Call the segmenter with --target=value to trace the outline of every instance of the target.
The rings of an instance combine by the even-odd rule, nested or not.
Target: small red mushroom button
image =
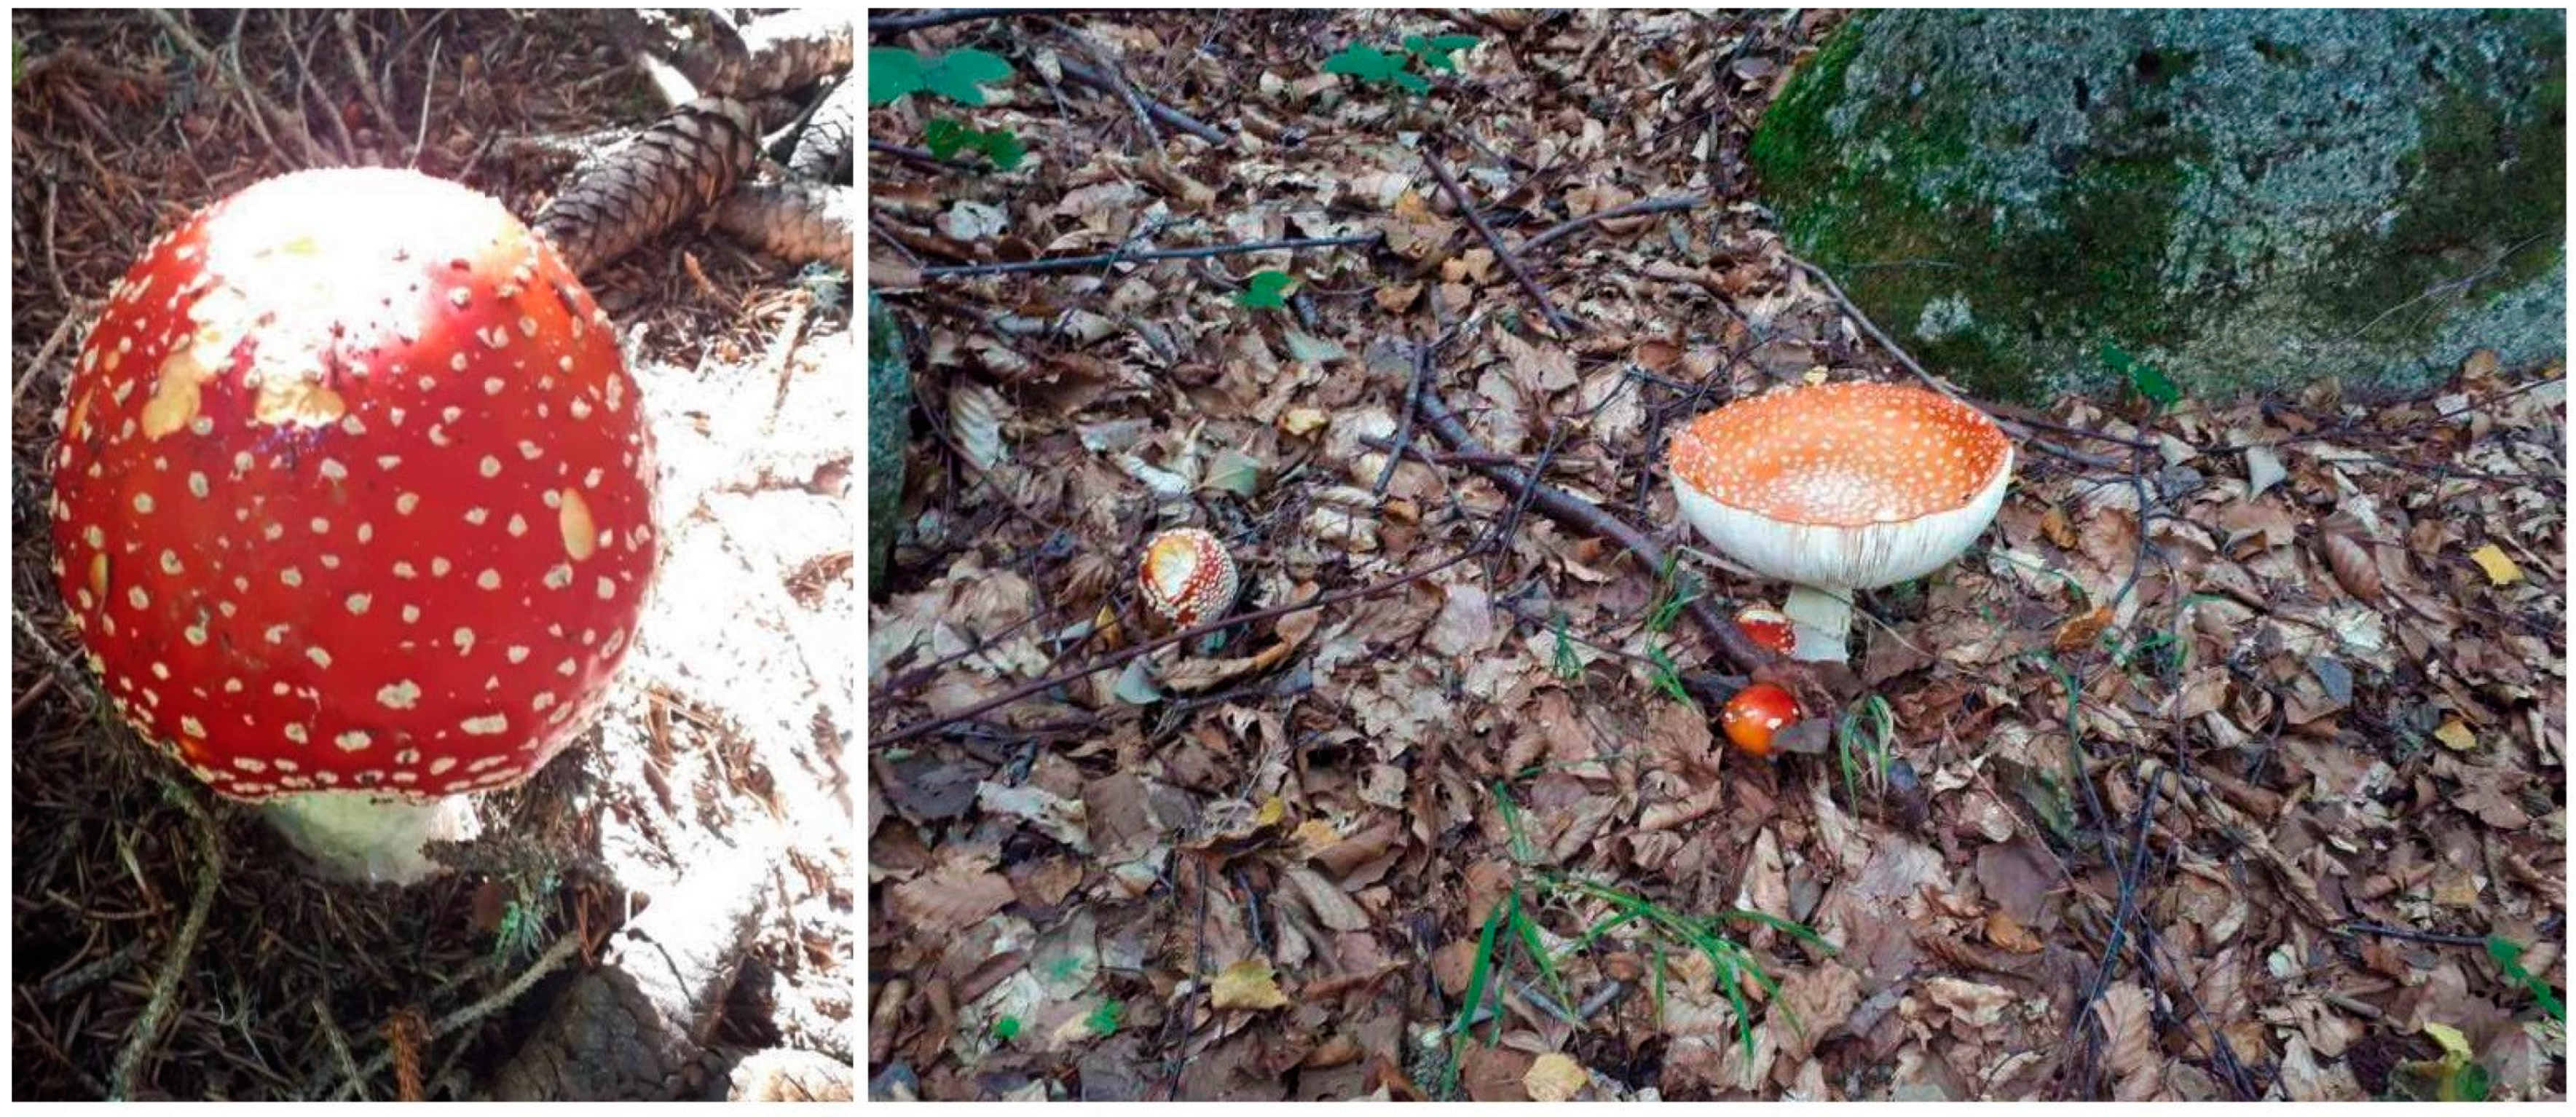
[[[653,463],[645,419],[605,316],[551,248],[491,199],[459,185],[404,171],[343,168],[272,178],[207,207],[153,243],[115,286],[68,380],[50,502],[55,570],[69,613],[118,713],[226,796],[259,800],[342,794],[411,802],[512,784],[547,762],[586,723],[632,639],[659,548],[651,520]]]
[[[1238,573],[1232,559],[1217,536],[1197,528],[1178,528],[1159,533],[1148,545],[1139,570],[1139,593],[1153,615],[1176,630],[1188,629],[1221,616],[1230,608],[1239,591]]]

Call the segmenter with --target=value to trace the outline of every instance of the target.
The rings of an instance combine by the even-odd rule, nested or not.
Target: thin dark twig
[[[173,789],[168,797],[192,822],[199,844],[199,875],[190,906],[155,975],[146,1004],[113,1065],[109,1080],[108,1100],[121,1101],[130,1097],[135,1073],[158,1042],[180,982],[205,927],[224,869],[220,840],[214,824],[206,809],[186,792]]]
[[[1652,198],[1595,212],[1560,223],[1522,242],[1519,250],[1524,253],[1534,252],[1557,240],[1598,222],[1633,216],[1694,208],[1710,201],[1706,191],[1686,194]]]
[[[1519,467],[1503,465],[1471,465],[1472,470],[1506,487],[1514,497],[1529,491],[1531,507],[1580,531],[1609,539],[1640,558],[1650,569],[1659,572],[1666,568],[1670,552],[1646,533],[1610,515],[1585,499],[1535,480]],[[1685,607],[1726,659],[1748,672],[1774,661],[1775,657],[1749,639],[1736,625],[1721,616],[1704,596]],[[1439,395],[1436,387],[1426,384],[1422,401],[1423,416],[1434,436],[1457,452],[1487,456],[1492,452],[1475,439]]]
[[[1075,42],[1098,63],[1101,75],[1107,79],[1115,92],[1126,102],[1152,147],[1158,149],[1163,146],[1163,138],[1138,93],[1119,71],[1107,51],[1092,42],[1088,35],[1060,19],[1048,18],[1042,22]]]
[[[1139,252],[1111,253],[1021,261],[926,268],[919,273],[925,279],[1079,269],[1116,263],[1197,258],[1265,251],[1342,247],[1377,243],[1381,234],[1361,234],[1332,237],[1300,238]]]
[[[2341,924],[2335,929],[2338,933],[2348,935],[2369,935],[2443,945],[2484,946],[2487,941],[2486,937],[2419,931],[2407,928],[2360,922]]]
[[[897,34],[980,19],[1044,15],[1078,11],[1082,9],[1014,8],[960,8],[956,9],[929,9],[913,13],[869,17],[866,28],[872,36]]]
[[[974,171],[988,169],[981,165],[955,159],[939,157],[925,149],[871,139],[867,145],[869,152],[886,155],[899,161],[937,169],[964,170]]]
[[[1487,244],[1517,281],[1536,303],[1552,331],[1562,338],[1577,332],[1574,324],[1558,311],[1549,296],[1547,289],[1534,278],[1516,255],[1477,211],[1475,203],[1429,144],[1422,149],[1423,158],[1434,174],[1439,184],[1474,230]]]
[[[950,713],[891,731],[870,741],[870,748],[882,749],[967,720],[1099,672],[1117,667],[1151,652],[1241,624],[1249,624],[1389,592],[1456,565],[1481,553],[1473,547],[1442,561],[1381,582],[1250,613],[1224,617],[1118,651],[1075,669],[1032,681],[990,699]]]
[[[1139,90],[1129,87],[1123,93],[1141,104],[1144,112],[1150,117],[1166,125],[1189,133],[1217,147],[1230,146],[1230,139],[1221,131]],[[1104,72],[1072,59],[1059,57],[1058,64],[1063,74],[1077,82],[1114,95],[1123,92],[1119,80]]]
[[[1424,341],[1416,345],[1412,372],[1398,429],[1390,446],[1389,457],[1373,488],[1374,495],[1383,496],[1387,491],[1399,465],[1411,443],[1425,383],[1432,367],[1431,356],[1436,341]]]

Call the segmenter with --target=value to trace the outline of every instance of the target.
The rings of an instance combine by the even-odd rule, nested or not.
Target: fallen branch
[[[1198,258],[1265,251],[1339,247],[1373,244],[1382,239],[1379,233],[1333,237],[1302,238],[1137,252],[1116,252],[1077,257],[1063,257],[1011,262],[921,268],[920,277],[926,279],[1080,269],[1117,263]]]
[[[156,973],[144,1008],[137,1019],[130,1036],[114,1062],[109,1081],[108,1100],[119,1101],[130,1099],[134,1075],[161,1037],[180,980],[204,930],[223,872],[221,845],[213,821],[202,806],[186,792],[167,788],[168,799],[189,817],[199,843],[199,878],[187,913]]]
[[[1558,224],[1522,242],[1520,249],[1523,253],[1533,252],[1557,240],[1598,222],[1634,216],[1694,208],[1707,202],[1710,196],[1703,192],[1648,199],[1584,215]]]
[[[1516,498],[1526,497],[1530,506],[1578,531],[1609,539],[1641,559],[1652,571],[1665,570],[1670,553],[1646,533],[1622,521],[1580,497],[1536,480],[1520,467],[1483,462],[1493,454],[1467,431],[1433,386],[1425,385],[1421,400],[1422,415],[1433,435],[1458,453],[1475,457],[1462,459],[1474,471],[1503,486]],[[1689,602],[1684,609],[1699,624],[1725,658],[1748,673],[1777,659],[1752,641],[1733,623],[1720,615],[1705,596]]]
[[[988,18],[1040,15],[1073,10],[1068,9],[1005,8],[962,8],[958,9],[929,9],[914,13],[884,16],[871,16],[866,23],[870,35],[890,35]]]
[[[877,140],[869,140],[867,146],[870,152],[889,156],[900,161],[930,168],[975,171],[988,169],[983,165],[962,160],[939,157],[922,148],[905,146]]]
[[[1143,112],[1156,121],[1191,134],[1215,146],[1224,147],[1230,145],[1230,138],[1223,132],[1139,90],[1127,87],[1118,79],[1108,73],[1072,59],[1058,56],[1058,64],[1062,73],[1075,81],[1112,95],[1124,95],[1141,105]]]
[[[870,739],[870,749],[883,749],[980,716],[991,711],[1124,664],[1149,653],[1237,625],[1256,623],[1340,603],[1381,595],[1457,565],[1481,553],[1480,548],[1472,547],[1447,559],[1388,580],[1251,613],[1225,617],[1120,650],[1078,668],[1029,682],[988,700]]]
[[[1552,331],[1559,337],[1569,336],[1577,330],[1574,324],[1558,311],[1545,288],[1527,270],[1520,260],[1478,213],[1476,205],[1433,149],[1427,144],[1421,153],[1441,187],[1464,217],[1536,303]]]

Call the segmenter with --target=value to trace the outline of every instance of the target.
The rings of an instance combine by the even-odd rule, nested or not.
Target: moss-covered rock
[[[2028,399],[2119,385],[2105,351],[2131,353],[2200,395],[2334,376],[2361,390],[2405,390],[2438,378],[2474,348],[2491,347],[2516,363],[2558,355],[2564,339],[2564,16],[2561,12],[2213,10],[2048,12],[1907,10],[1859,15],[1830,35],[1762,120],[1751,152],[1792,249],[1835,274],[1856,301],[1926,363],[1982,393]]]
[[[867,583],[871,597],[881,596],[886,583],[886,570],[899,527],[909,433],[909,412],[912,396],[911,376],[898,325],[891,311],[872,292],[869,297],[868,513],[870,537]]]

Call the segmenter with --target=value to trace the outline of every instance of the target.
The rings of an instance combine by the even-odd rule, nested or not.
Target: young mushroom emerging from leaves
[[[1999,508],[2010,476],[2014,448],[1992,420],[1964,403],[1918,388],[1872,383],[1841,383],[1791,389],[1735,402],[1699,416],[1671,440],[1669,466],[1682,515],[1717,551],[1759,574],[1792,583],[1785,610],[1794,627],[1796,659],[1837,661],[1847,658],[1851,592],[1919,578],[1955,558],[1985,529]]]
[[[461,796],[519,783],[584,728],[632,640],[659,549],[651,518],[652,452],[636,392],[604,314],[551,248],[485,195],[403,170],[350,169],[303,172],[262,182],[205,208],[153,243],[112,290],[68,380],[53,468],[53,566],[69,615],[118,715],[225,796],[263,802],[286,835],[336,874],[407,883],[433,872],[423,841],[470,836],[474,815]]]
[[[1185,630],[1225,615],[1240,591],[1236,565],[1217,536],[1198,528],[1177,528],[1161,532],[1149,542],[1139,568],[1138,585],[1141,598],[1156,620],[1176,631]]]

